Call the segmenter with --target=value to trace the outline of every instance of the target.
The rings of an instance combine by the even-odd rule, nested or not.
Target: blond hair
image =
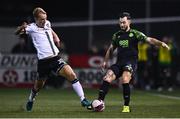
[[[40,13],[46,14],[46,13],[42,8],[38,7],[36,7],[33,11],[33,15],[36,19]]]

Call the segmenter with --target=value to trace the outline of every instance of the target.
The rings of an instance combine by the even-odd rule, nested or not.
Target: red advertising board
[[[35,55],[16,55],[9,54],[5,55],[2,55],[0,58],[0,87],[32,87],[33,83],[33,79],[34,81],[37,77],[37,59]],[[101,84],[103,76],[104,76],[104,72],[101,71],[100,66],[101,65],[103,61],[103,57],[99,56],[81,55],[70,55],[68,61],[68,62],[70,65],[74,70],[75,71],[78,78],[81,82],[84,88],[85,87],[90,87],[88,88],[94,87],[98,87],[100,83]],[[70,83],[69,86],[71,86]]]

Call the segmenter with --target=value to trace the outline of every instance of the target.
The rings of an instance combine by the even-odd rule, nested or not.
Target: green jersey
[[[117,48],[117,50],[118,54],[117,52],[118,57],[117,61],[119,62],[130,59],[135,60],[139,59],[138,58],[138,42],[141,41],[146,41],[147,37],[147,36],[143,34],[143,33],[139,31],[134,29],[131,29],[127,32],[121,30],[113,34],[112,41],[112,45]]]

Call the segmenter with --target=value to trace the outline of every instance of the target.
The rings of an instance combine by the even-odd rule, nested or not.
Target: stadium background
[[[31,0],[21,1],[22,0],[15,1],[3,0],[1,2],[0,15],[1,13],[0,22],[0,43],[1,63],[1,68],[4,68],[6,70],[1,71],[1,82],[7,80],[3,78],[5,72],[8,67],[4,65],[10,65],[11,69],[16,69],[20,63],[16,65],[12,66],[12,62],[14,58],[11,54],[12,52],[12,47],[19,42],[18,37],[13,34],[15,28],[19,25],[24,21],[31,22],[33,21],[32,12],[33,8],[39,6],[43,8],[47,11],[48,15],[48,19],[52,22],[52,26],[59,36],[62,41],[63,41],[64,47],[63,51],[68,57],[69,62],[75,64],[72,64],[73,68],[97,68],[102,60],[102,56],[104,55],[104,47],[107,48],[107,46],[110,42],[113,33],[119,29],[118,20],[118,16],[120,12],[126,11],[130,12],[133,19],[133,23],[132,27],[137,29],[143,32],[149,36],[155,37],[161,40],[163,36],[170,36],[173,38],[173,42],[176,46],[177,52],[180,44],[179,40],[180,36],[179,31],[180,22],[180,18],[179,13],[180,13],[179,4],[180,2],[177,0],[139,0],[135,1],[131,0],[110,0],[101,0],[97,1],[93,0],[83,0],[75,1],[67,0],[48,2],[50,1],[29,1]],[[175,78],[177,81],[177,85],[179,82],[179,63],[176,61],[179,61],[179,54],[177,53],[175,62],[175,71],[177,71]],[[90,59],[90,55],[101,55],[101,57],[95,57],[92,62],[95,63],[95,66],[91,66],[94,64],[88,64]],[[5,55],[9,54],[10,60],[6,60]],[[37,67],[33,66],[28,69],[34,69]],[[81,55],[81,63],[78,62]],[[34,72],[29,73],[34,76]],[[95,76],[90,76],[90,78],[97,77]],[[26,74],[27,73],[22,73],[18,75]],[[27,59],[28,56],[23,55]],[[27,54],[26,52],[23,54]],[[33,55],[31,58],[33,59]],[[23,69],[23,65],[21,68]]]
[[[175,66],[173,70],[176,72],[175,79],[176,80],[175,85],[179,85],[180,79],[179,65],[178,61],[180,60],[178,52],[180,43],[179,40],[180,36],[179,31],[180,23],[180,19],[179,12],[180,14],[179,4],[180,2],[177,0],[139,0],[135,1],[131,0],[102,0],[97,1],[93,0],[83,0],[75,1],[67,0],[48,2],[50,1],[32,1],[28,0],[24,1],[19,0],[17,1],[12,1],[5,0],[1,1],[2,6],[0,9],[1,18],[0,16],[0,42],[1,64],[1,82],[15,83],[19,81],[27,80],[31,82],[36,77],[35,72],[36,68],[36,61],[34,61],[34,56],[29,57],[28,55],[33,53],[31,52],[23,52],[23,55],[12,54],[12,50],[15,45],[19,42],[18,37],[14,35],[14,29],[24,21],[29,22],[33,21],[32,11],[35,7],[39,6],[45,9],[48,14],[48,18],[51,22],[53,28],[59,36],[62,41],[64,46],[62,51],[65,57],[72,66],[73,68],[77,69],[78,75],[82,75],[84,81],[85,78],[92,83],[94,78],[99,82],[103,74],[99,71],[98,67],[102,61],[102,56],[104,55],[105,51],[111,40],[112,34],[119,29],[118,20],[118,16],[120,12],[126,11],[131,13],[133,20],[132,27],[137,29],[143,32],[149,36],[155,37],[162,40],[163,36],[169,36],[173,38],[173,42],[176,46],[177,52],[175,60],[173,61]],[[9,77],[9,72],[16,74],[18,72],[16,77],[19,77],[16,79],[5,79],[7,74]],[[79,74],[79,70],[84,72]],[[13,71],[17,69],[21,71]],[[152,65],[155,69],[157,67]],[[21,70],[26,70],[24,72]],[[35,62],[33,65],[32,62]],[[31,44],[30,47],[31,50]]]
[[[179,88],[180,84],[180,56],[179,52],[180,40],[180,35],[179,31],[180,25],[180,0],[64,0],[42,1],[38,0],[34,1],[30,0],[18,0],[14,1],[6,0],[1,0],[0,3],[0,59],[0,117],[16,117],[20,118],[25,117],[61,117],[65,118],[69,117],[98,118],[113,118],[111,117],[122,118],[126,117],[133,118],[149,118],[169,118],[180,117],[180,92]],[[139,80],[144,87],[137,86],[137,78],[135,81],[134,89],[132,93],[132,103],[131,101],[132,110],[131,114],[124,114],[120,113],[120,103],[122,103],[122,92],[120,83],[117,79],[113,84],[115,89],[112,88],[106,99],[106,110],[101,113],[92,113],[80,107],[78,98],[72,90],[66,90],[72,87],[69,82],[64,82],[63,78],[52,75],[49,81],[38,97],[32,113],[28,113],[23,110],[23,107],[26,102],[30,87],[32,86],[33,82],[37,75],[36,68],[37,59],[33,52],[31,44],[28,41],[28,46],[19,53],[13,53],[12,50],[15,45],[19,43],[20,39],[14,35],[15,28],[24,21],[30,22],[33,21],[32,14],[32,10],[36,7],[42,7],[48,14],[48,18],[51,22],[53,28],[60,37],[63,42],[64,46],[61,51],[63,58],[67,60],[74,69],[78,76],[81,82],[85,88],[85,92],[88,98],[92,100],[96,98],[98,93],[98,87],[101,81],[103,74],[99,68],[99,66],[103,59],[104,50],[110,42],[113,33],[119,29],[118,20],[119,13],[126,11],[131,13],[133,19],[133,23],[132,27],[137,29],[143,32],[149,36],[155,37],[161,40],[164,36],[168,36],[173,39],[173,43],[176,47],[176,52],[175,59],[173,59],[173,72],[169,81],[172,81],[174,86],[174,90],[169,92],[165,89],[159,93],[156,86],[157,80],[162,73],[158,73],[159,65],[157,62],[157,57],[158,49],[152,47],[153,50],[150,50],[150,54],[156,54],[149,57],[150,64],[150,69],[143,70],[139,75],[150,71],[146,77],[147,83]],[[145,87],[147,84],[152,85],[151,90]],[[110,63],[115,62],[113,57]],[[151,62],[155,60],[154,64]]]

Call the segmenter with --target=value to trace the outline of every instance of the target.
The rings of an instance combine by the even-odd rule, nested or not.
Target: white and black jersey
[[[44,28],[39,27],[35,24],[37,23],[32,23],[27,26],[25,30],[26,30],[26,34],[29,34],[31,37],[33,41],[32,41],[34,45],[35,49],[36,48],[39,61],[41,59],[42,59],[53,56],[58,56],[56,55],[60,52],[59,51],[54,42],[52,32],[51,25],[49,21],[47,19],[44,27]]]

